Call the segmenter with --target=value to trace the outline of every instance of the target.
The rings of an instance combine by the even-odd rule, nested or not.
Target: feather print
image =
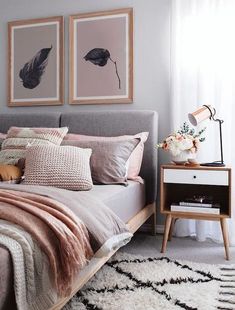
[[[118,72],[117,63],[116,61],[112,60],[110,53],[107,49],[101,48],[94,48],[88,52],[84,58],[87,61],[89,61],[95,65],[101,66],[102,67],[106,65],[109,59],[113,64],[114,64],[117,78],[118,78],[118,81],[119,89],[121,89],[121,80]]]
[[[52,46],[49,48],[44,48],[37,52],[37,53],[30,61],[26,63],[19,73],[19,76],[21,79],[24,87],[29,89],[33,89],[39,85],[41,81],[42,75],[44,74],[46,67],[48,63],[48,59]]]
[[[108,50],[106,49],[98,48],[94,48],[88,52],[84,58],[87,61],[89,61],[96,65],[101,66],[102,66],[106,65],[108,60],[110,56],[110,54]]]

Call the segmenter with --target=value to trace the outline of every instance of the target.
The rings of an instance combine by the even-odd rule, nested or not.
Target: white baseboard
[[[146,232],[151,232],[152,228],[152,224],[150,223],[146,223],[144,224],[143,224],[139,230],[139,231]],[[156,229],[157,233],[162,234],[164,233],[164,225],[156,225]]]

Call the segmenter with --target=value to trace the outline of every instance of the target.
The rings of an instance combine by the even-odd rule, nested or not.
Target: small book
[[[211,203],[206,203],[194,202],[190,202],[183,201],[179,202],[179,205],[182,206],[199,207],[205,207],[210,208],[214,205]]]
[[[209,204],[213,204],[213,198],[212,196],[204,195],[194,195],[194,196],[186,198],[183,199],[183,202],[192,203]]]
[[[186,206],[182,206],[178,204],[172,204],[171,207],[171,211],[182,212],[200,213],[209,214],[220,214],[220,208],[212,207],[207,208],[205,207],[198,207],[192,206],[194,207]]]

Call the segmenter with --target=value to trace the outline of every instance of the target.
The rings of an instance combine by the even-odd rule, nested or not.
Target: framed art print
[[[63,104],[64,74],[64,50],[63,43],[64,28],[63,16],[10,22],[9,21],[8,26],[9,61],[8,66],[9,73],[8,106],[26,106],[49,105],[56,105]]]
[[[123,9],[76,15],[70,16],[70,104],[88,104],[111,103],[129,103],[133,101],[133,11],[131,8]]]

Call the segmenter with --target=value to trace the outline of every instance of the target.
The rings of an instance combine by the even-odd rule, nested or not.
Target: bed
[[[140,175],[144,180],[144,185],[134,181],[129,181],[129,185],[125,187],[121,185],[95,185],[90,192],[91,196],[96,197],[106,204],[123,222],[125,222],[132,233],[136,232],[141,225],[152,216],[153,230],[155,234],[156,209],[155,202],[156,199],[157,163],[155,144],[157,140],[158,128],[158,117],[156,112],[152,111],[113,111],[93,112],[59,113],[50,113],[43,115],[34,113],[30,114],[0,114],[0,132],[6,133],[10,126],[27,127],[61,127],[68,126],[71,133],[77,133],[86,135],[107,136],[133,135],[139,132],[145,131],[149,131],[149,137],[145,144],[143,159]],[[10,255],[4,247],[0,247],[0,290],[2,298],[0,305],[0,309],[15,309],[13,282],[12,277],[13,273]],[[90,262],[79,274],[73,286],[72,293],[65,298],[61,298],[51,309],[61,309],[72,296],[89,280],[116,251],[116,248],[104,257],[99,257],[95,255]]]

